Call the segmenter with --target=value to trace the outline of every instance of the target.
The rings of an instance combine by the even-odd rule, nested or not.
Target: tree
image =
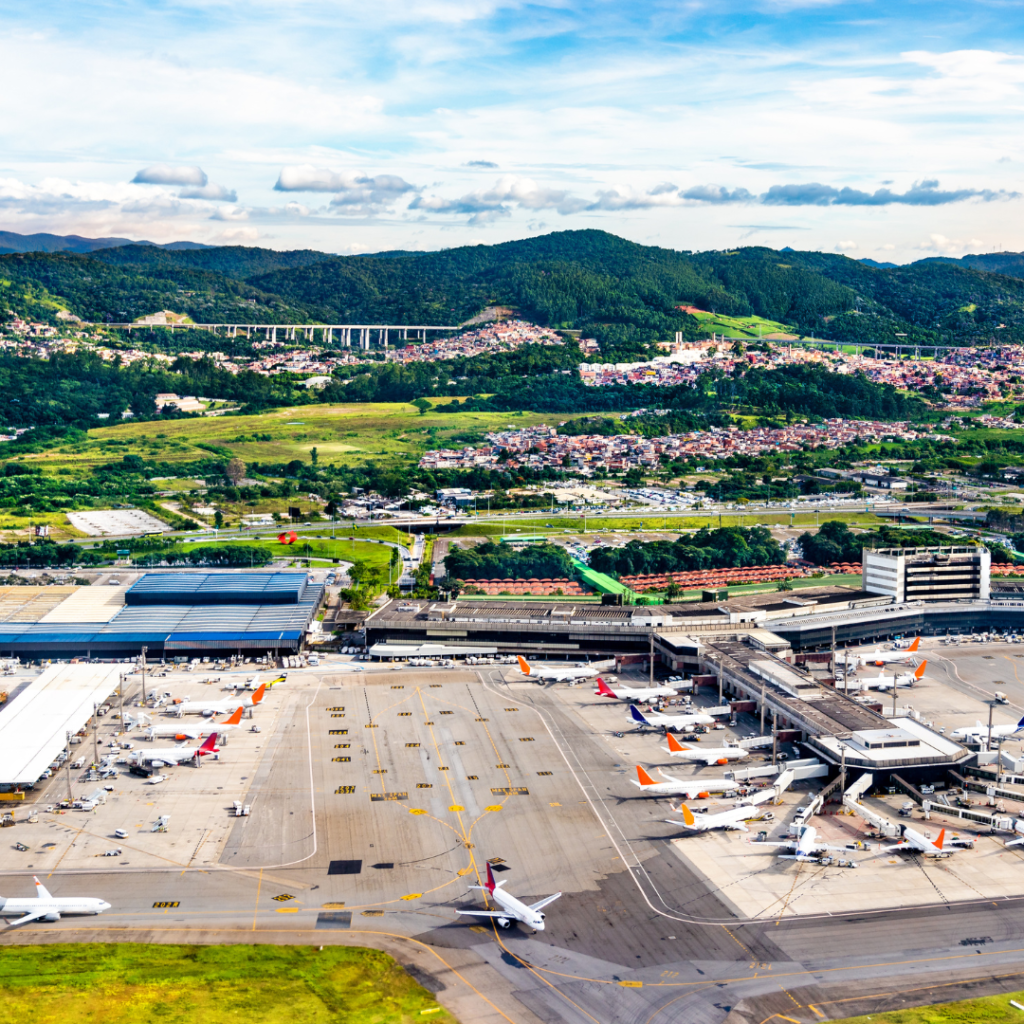
[[[678,596],[682,593],[682,589],[679,584],[673,580],[670,581],[665,590],[665,597],[670,602],[674,602]]]
[[[776,590],[780,592],[792,591],[794,587],[790,579],[781,579],[777,585]]]
[[[225,474],[233,486],[238,487],[240,483],[244,478],[246,473],[247,466],[241,459],[234,457],[229,461],[225,470]]]
[[[424,415],[432,408],[432,403],[428,400],[424,398],[419,398],[414,400],[411,404],[418,409],[420,417]]]
[[[214,519],[215,528],[219,530],[223,527],[224,521],[224,517],[222,511],[218,508],[215,512]]]
[[[313,447],[310,451],[311,462],[314,467],[318,465],[318,451],[317,447]]]

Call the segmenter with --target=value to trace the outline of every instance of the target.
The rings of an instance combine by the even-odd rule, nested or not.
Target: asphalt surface
[[[51,873],[43,879],[55,895],[99,895],[114,904],[103,916],[46,922],[0,933],[0,942],[139,941],[343,943],[386,947],[442,988],[437,997],[463,1020],[534,1022],[760,1022],[773,1015],[802,1022],[1024,986],[1024,904],[1013,899],[841,915],[742,921],[715,893],[715,881],[699,875],[665,842],[672,830],[616,769],[609,740],[583,725],[564,689],[501,681],[500,670],[416,672],[406,669],[362,674],[295,672],[247,794],[253,813],[234,822],[217,864],[194,868],[108,867]],[[495,929],[481,919],[456,917],[454,907],[483,907],[479,893],[467,889],[480,881],[490,859],[510,891],[527,902],[561,890],[565,895],[548,908],[545,932]],[[0,875],[2,895],[29,895],[32,871]]]

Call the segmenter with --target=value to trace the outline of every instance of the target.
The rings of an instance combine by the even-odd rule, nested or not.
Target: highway
[[[33,849],[31,867],[14,868],[13,854],[0,850],[0,894],[24,895],[36,871],[55,895],[99,895],[115,905],[101,917],[44,923],[2,933],[2,942],[137,940],[203,942],[351,943],[385,947],[444,987],[437,997],[464,1021],[501,1019],[518,1022],[760,1022],[774,1014],[802,1022],[875,1011],[902,1003],[956,998],[965,984],[983,992],[1019,988],[1024,937],[1020,898],[950,903],[938,891],[934,905],[864,913],[787,915],[745,921],[713,879],[703,876],[665,841],[674,831],[660,821],[666,807],[635,796],[609,737],[586,727],[573,702],[590,700],[585,690],[504,681],[500,671],[418,672],[401,668],[348,675],[330,671],[290,674],[253,773],[245,769],[252,816],[232,821],[221,840],[205,839],[225,800],[216,791],[239,785],[233,760],[249,765],[244,746],[196,775],[181,767],[169,785],[200,785],[215,815],[210,825],[189,821],[190,832],[125,839],[125,863],[81,859],[43,873]],[[545,932],[501,931],[454,915],[453,906],[480,906],[477,883],[485,860],[493,860],[511,892],[523,899],[566,893],[549,908]],[[79,843],[101,822],[81,815],[13,830],[35,846],[32,828]],[[813,893],[816,869],[793,866],[794,883]]]

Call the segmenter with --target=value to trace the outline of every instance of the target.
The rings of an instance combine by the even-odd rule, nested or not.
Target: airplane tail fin
[[[920,637],[917,637],[910,646],[908,650],[911,652],[916,652],[918,649],[920,641]]]
[[[527,661],[521,656],[517,654],[517,659],[521,672],[527,676],[531,675],[531,667]]]
[[[652,786],[657,784],[645,770],[642,766],[637,765],[636,768],[640,785],[643,786]]]
[[[680,803],[680,812],[682,813],[684,822],[691,827],[695,824],[695,818],[690,808],[684,803]]]
[[[638,709],[635,705],[630,705],[630,712],[632,720],[638,724],[649,725],[650,723]]]
[[[942,850],[943,846],[945,833],[945,829],[942,829],[933,844],[937,850]]]
[[[614,692],[613,692],[599,675],[596,680],[598,686],[597,691],[600,695],[615,698],[616,696]]]
[[[488,892],[489,894],[493,895],[496,885],[493,875],[491,863],[487,862],[487,882],[484,887]]]
[[[266,689],[266,683],[262,683],[254,693],[252,699],[253,706],[254,705],[258,704],[263,700]]]
[[[213,752],[216,748],[217,733],[213,731],[210,735],[198,749],[198,753],[208,753]]]
[[[36,888],[38,898],[48,900],[52,898],[50,894],[43,884],[39,881],[38,877],[33,876],[33,880]]]
[[[1019,722],[1018,722],[1016,727],[1016,731],[1021,731],[1024,727],[1024,718],[1023,716]]]
[[[924,660],[914,673],[914,677],[915,681],[919,681],[923,676],[927,666],[927,660]]]
[[[229,718],[222,722],[218,723],[220,725],[238,725],[240,722],[243,714],[244,708],[240,705],[233,714]]]
[[[666,737],[669,749],[672,753],[685,751],[690,748],[682,746],[670,731],[666,731]]]

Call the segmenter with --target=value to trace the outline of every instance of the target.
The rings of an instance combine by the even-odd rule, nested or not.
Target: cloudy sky
[[[752,244],[826,250],[903,263],[927,255],[1024,249],[1024,26],[1021,0],[760,0],[548,0],[276,0],[35,0],[0,10],[0,61],[6,70],[7,99],[0,117],[0,230],[315,248],[342,254],[489,243],[571,228],[598,227],[641,242],[686,250]]]

